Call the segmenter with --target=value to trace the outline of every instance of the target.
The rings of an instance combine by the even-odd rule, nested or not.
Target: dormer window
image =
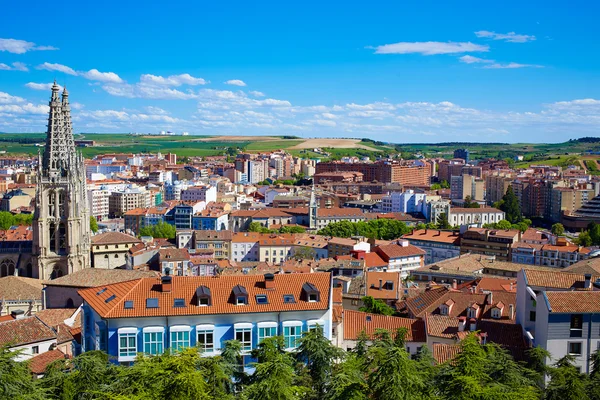
[[[491,314],[492,318],[496,319],[500,319],[501,317],[501,310],[498,308],[496,307],[492,309]]]
[[[467,310],[467,314],[468,318],[477,318],[477,313],[478,309],[474,307],[469,307]]]
[[[198,306],[210,306],[212,303],[211,292],[209,288],[205,286],[201,286],[197,288],[196,292],[197,302]]]
[[[234,304],[239,305],[247,305],[248,303],[248,293],[245,287],[240,285],[237,285],[233,288],[232,293],[234,300]]]
[[[440,306],[440,314],[443,315],[448,315],[448,306],[444,304]]]
[[[316,302],[320,301],[320,291],[311,283],[307,282],[303,284],[302,290],[306,301],[311,302]]]

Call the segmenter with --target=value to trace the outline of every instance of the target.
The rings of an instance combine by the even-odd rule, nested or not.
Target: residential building
[[[410,244],[420,248],[425,251],[425,265],[431,264],[451,258],[456,257],[460,255],[460,236],[458,231],[445,231],[430,229],[423,229],[419,230],[414,230],[409,234],[403,236],[403,239],[408,240]]]
[[[14,311],[15,318],[4,322],[0,322],[0,346],[7,346],[9,350],[19,352],[14,357],[14,361],[25,361],[30,359],[39,354],[47,352],[57,345],[57,332],[45,324],[36,316],[25,316],[22,312]]]
[[[294,242],[296,250],[298,249],[307,248],[311,249],[314,254],[313,260],[320,260],[328,257],[328,242],[329,242],[327,238],[319,235],[301,234],[295,234],[295,242]]]
[[[6,193],[3,196],[0,203],[0,211],[10,212],[17,209],[21,207],[29,207],[33,197],[19,189],[17,189]]]
[[[521,239],[521,231],[512,229],[510,230],[501,230],[478,228],[470,228],[464,232],[461,241],[461,254],[469,253],[476,254],[480,254],[488,256],[494,256],[496,260],[504,261],[508,261],[512,260],[512,246]]]
[[[401,272],[402,279],[403,278],[407,277],[411,271],[419,268],[424,265],[424,261],[425,251],[415,246],[410,244],[408,240],[401,239],[390,243],[392,244],[377,246],[374,250],[388,265],[380,270],[384,271],[395,272]]]
[[[101,221],[109,218],[109,200],[111,192],[105,189],[98,189],[94,190],[88,190],[88,197],[90,204],[90,215],[96,218],[97,221]]]
[[[111,269],[124,267],[127,262],[127,256],[130,248],[142,241],[137,238],[121,232],[105,232],[92,237],[91,245],[92,267],[97,268]]]
[[[367,182],[375,181],[389,183],[397,182],[406,185],[422,185],[426,186],[430,184],[431,170],[429,166],[421,166],[408,162],[379,161],[374,163],[364,163],[360,162],[354,163],[347,163],[335,161],[329,162],[319,162],[316,166],[316,176],[322,173],[341,172],[359,172],[363,174],[363,180]]]
[[[338,222],[344,221],[357,222],[364,221],[366,217],[364,213],[360,209],[344,208],[316,208],[316,229],[319,230],[325,228],[328,224]]]
[[[457,159],[461,159],[465,160],[465,163],[468,164],[470,160],[470,154],[468,149],[456,149],[453,154],[454,158]]]
[[[151,197],[149,192],[143,188],[136,188],[130,187],[122,191],[113,191],[109,197],[109,215],[112,217],[121,217],[131,210],[139,208],[147,208],[151,206]]]
[[[32,315],[38,312],[42,309],[42,291],[43,287],[42,282],[38,279],[29,278],[11,275],[0,278],[0,317],[10,315],[15,311],[22,312],[26,316]]]
[[[211,202],[217,202],[217,190],[216,186],[206,185],[202,186],[192,186],[187,188],[181,191],[181,197],[180,195],[182,201],[189,201],[198,202],[203,201],[207,204]]]
[[[408,190],[404,192],[394,192],[382,198],[381,205],[381,211],[385,213],[395,212],[408,213],[421,213],[425,214],[424,209],[426,206],[426,194],[422,193],[415,193],[414,190]]]
[[[295,246],[294,234],[270,234],[268,235],[262,235],[259,241],[259,261],[275,264],[281,264],[293,257]]]
[[[484,182],[483,180],[472,175],[464,174],[459,176],[452,176],[450,181],[451,187],[451,192],[450,199],[459,201],[464,200],[468,196],[474,201],[484,201]]]
[[[600,319],[600,288],[596,282],[600,277],[589,274],[584,275],[555,271],[542,272],[538,271],[523,270],[518,273],[517,290],[517,322],[522,325],[524,334],[532,346],[540,346],[550,353],[551,359],[546,360],[547,365],[567,355],[572,356],[575,367],[582,373],[589,373],[591,369],[590,355],[600,347],[600,337],[599,333]]]
[[[463,225],[476,226],[481,228],[484,224],[497,223],[505,218],[505,213],[498,209],[489,207],[471,208],[465,208],[451,207],[448,216],[448,221],[451,226],[458,226]]]
[[[197,251],[200,251],[206,254],[211,254],[213,259],[230,259],[230,252],[233,232],[226,230],[217,231],[213,230],[200,230],[194,232],[193,249]]]
[[[231,245],[231,261],[240,262],[259,261],[260,256],[259,253],[259,240],[262,238],[263,234],[256,232],[237,232],[233,234]]]
[[[351,254],[352,251],[361,251],[370,252],[371,245],[368,243],[364,237],[357,236],[350,238],[343,238],[333,237],[329,239],[327,249],[329,259],[330,258]]]
[[[190,261],[190,255],[187,248],[168,248],[166,249],[160,249],[158,252],[160,273],[163,275],[184,276],[192,275],[189,263]]]
[[[234,339],[240,341],[243,358],[242,363],[246,369],[252,366],[250,353],[265,338],[281,335],[284,339],[285,348],[289,350],[297,348],[303,333],[318,326],[322,327],[325,337],[332,340],[332,324],[331,275],[327,273],[246,275],[207,277],[176,277],[149,278],[105,286],[101,292],[97,288],[81,290],[80,294],[85,300],[84,306],[83,345],[85,351],[100,350],[107,352],[112,361],[118,363],[132,363],[138,354],[159,355],[169,348],[173,353],[189,347],[197,347],[207,355],[220,354],[226,341]]]
[[[486,201],[490,205],[501,200],[511,184],[514,179],[514,175],[510,172],[502,171],[491,173],[485,177]]]

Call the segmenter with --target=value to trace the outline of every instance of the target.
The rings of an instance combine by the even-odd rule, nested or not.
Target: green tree
[[[495,224],[495,228],[498,229],[507,230],[512,228],[512,224],[507,220],[501,220]]]
[[[328,400],[367,400],[369,388],[362,370],[364,366],[364,361],[361,357],[351,353],[345,359],[342,363],[334,366],[334,371],[329,388],[324,398]]]
[[[33,218],[33,214],[28,214],[20,213],[14,215],[14,225],[31,226],[32,224]]]
[[[442,182],[440,184],[441,188],[445,189],[449,189],[450,187],[450,185],[448,181],[446,180],[442,180]]]
[[[249,232],[269,233],[271,232],[269,229],[261,225],[260,223],[256,222],[251,222],[248,229]]]
[[[294,251],[294,258],[298,260],[312,260],[315,258],[316,254],[315,250],[312,248],[307,246],[303,246],[298,248]]]
[[[551,230],[551,231],[554,235],[561,236],[564,234],[565,230],[563,224],[560,223],[556,223],[552,225]]]
[[[373,298],[372,296],[365,296],[361,299],[364,305],[359,309],[360,311],[375,314],[388,315],[392,315],[395,313],[394,309],[381,300]]]
[[[4,345],[0,347],[0,399],[31,400],[45,400],[47,397],[43,388],[35,384],[28,367],[26,363],[14,361],[21,352],[12,351]]]
[[[176,234],[176,228],[172,225],[168,223],[164,222],[159,222],[158,224],[141,228],[139,234],[141,236],[151,236],[155,238],[162,238],[171,239],[175,238]]]
[[[448,214],[444,212],[439,215],[436,221],[436,225],[437,229],[451,229],[452,227],[449,222],[448,218]]]
[[[315,329],[307,331],[300,340],[296,356],[299,361],[302,362],[311,377],[313,390],[316,395],[319,400],[325,396],[332,374],[332,367],[343,355],[342,351],[331,343],[331,341],[324,336],[322,327],[318,325]]]
[[[587,229],[589,233],[590,237],[592,241],[592,245],[600,245],[600,224],[597,224],[593,221],[588,224]]]
[[[245,388],[242,393],[243,398],[251,400],[297,400],[304,399],[309,389],[295,385],[294,361],[292,357],[289,353],[281,352],[274,352],[269,354],[265,359],[255,364],[255,371],[251,378],[252,383]]]
[[[578,236],[575,242],[577,244],[584,247],[588,247],[592,245],[593,242],[589,232],[587,231],[582,231]]]
[[[513,190],[512,185],[510,185],[502,199],[502,204],[500,209],[505,212],[507,220],[513,224],[521,222],[523,218],[522,217],[520,204],[518,199]]]
[[[99,229],[97,220],[94,216],[90,216],[90,228],[93,233],[96,233],[98,230]]]
[[[467,195],[464,200],[464,202],[463,207],[468,208],[480,208],[480,207],[479,203],[473,201],[471,196],[469,195]]]
[[[547,386],[544,399],[548,400],[589,400],[586,389],[586,377],[577,370],[573,364],[573,356],[568,355],[556,361],[555,367],[548,372],[551,378]]]
[[[14,225],[14,215],[9,212],[4,211],[0,211],[0,229],[4,230],[8,230],[10,227]]]
[[[300,226],[283,226],[279,229],[279,233],[284,234],[292,234],[305,233],[306,229]]]

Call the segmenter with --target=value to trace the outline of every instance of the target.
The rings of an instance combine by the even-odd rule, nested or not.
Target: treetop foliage
[[[319,235],[347,238],[354,236],[361,236],[381,240],[393,240],[407,234],[411,231],[404,222],[390,219],[376,219],[365,222],[363,221],[358,222],[342,221],[329,224],[318,232]]]

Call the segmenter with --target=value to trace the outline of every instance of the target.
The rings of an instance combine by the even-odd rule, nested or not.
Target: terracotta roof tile
[[[92,236],[91,243],[95,245],[116,244],[141,243],[141,240],[133,236],[124,233],[118,232],[107,232]]]
[[[93,287],[105,285],[147,277],[157,276],[157,272],[147,271],[143,271],[116,269],[109,269],[87,268],[53,280],[42,282],[47,286],[51,286],[86,287]]]
[[[38,318],[34,316],[33,316],[0,323],[0,345],[11,343],[14,346],[23,345],[48,340],[56,339],[56,334],[51,328],[46,325]]]
[[[304,310],[323,310],[328,308],[332,276],[328,273],[313,273],[311,274],[278,274],[274,276],[275,289],[264,289],[264,276],[258,275],[244,275],[209,277],[172,277],[172,288],[170,292],[160,292],[161,283],[160,278],[145,278],[106,286],[106,290],[101,292],[97,288],[80,290],[79,293],[89,305],[104,318],[143,317],[174,315],[194,315],[233,314],[255,312],[270,312]],[[207,286],[211,290],[212,306],[197,307],[195,297],[196,289],[201,286]],[[239,284],[245,287],[248,293],[248,305],[235,305],[231,300],[233,287]],[[306,282],[312,283],[320,292],[320,300],[315,302],[304,301],[303,286]],[[256,294],[267,294],[269,304],[256,304]],[[158,298],[158,308],[146,308],[147,298]],[[283,298],[284,294],[294,294],[295,303],[284,303]],[[174,307],[174,298],[184,298],[185,307]],[[124,309],[124,301],[133,301],[133,309]],[[114,299],[107,302],[114,295]]]
[[[404,245],[393,243],[394,244],[379,246],[374,250],[385,260],[415,256],[419,256],[427,253],[425,251],[413,245],[409,244],[404,246]]]
[[[76,309],[62,308],[56,308],[52,309],[47,309],[39,311],[35,315],[47,325],[53,328],[57,327],[58,325],[63,324],[65,320],[71,318],[76,311]],[[81,326],[81,311],[77,317],[75,326]]]
[[[422,320],[372,314],[350,310],[343,310],[343,332],[345,340],[357,340],[362,330],[370,337],[379,329],[383,329],[388,330],[391,334],[395,334],[396,330],[400,328],[406,328],[408,331],[406,341],[413,342],[426,342],[424,324]]]
[[[233,236],[231,230],[222,230],[218,231],[214,230],[196,230],[194,233],[197,241],[207,241],[214,240],[231,241]]]
[[[397,300],[399,297],[399,292],[401,284],[401,276],[400,272],[378,272],[366,271],[366,284],[367,296],[371,296],[377,299],[392,300]],[[379,288],[381,283],[381,289]]]
[[[43,283],[41,280],[16,276],[7,276],[0,279],[0,299],[7,300],[42,300],[42,295]]]
[[[545,292],[551,312],[556,313],[600,313],[600,291],[548,291]]]
[[[562,289],[583,288],[585,279],[584,275],[577,274],[559,271],[543,271],[525,270],[525,277],[528,285],[531,286]],[[592,281],[595,281],[599,276],[592,276]]]
[[[433,357],[437,364],[442,364],[449,361],[453,360],[462,350],[460,345],[456,345],[439,343],[434,343],[432,346],[432,352]]]
[[[445,231],[430,229],[423,229],[419,230],[415,230],[410,234],[404,235],[403,239],[419,241],[436,242],[455,245],[456,246],[460,246],[460,236],[457,231]]]
[[[28,365],[30,370],[33,374],[38,375],[44,374],[48,365],[55,361],[68,358],[65,354],[58,350],[51,350],[44,353],[37,355],[29,360]]]

